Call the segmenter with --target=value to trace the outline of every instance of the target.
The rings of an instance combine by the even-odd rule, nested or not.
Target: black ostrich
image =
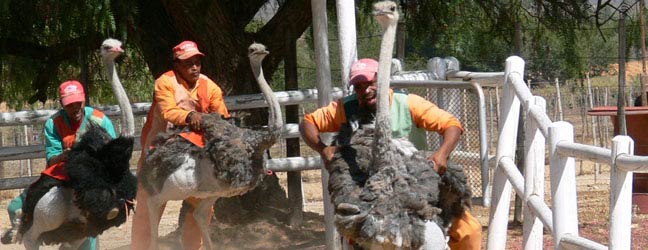
[[[264,152],[272,146],[279,137],[283,124],[280,106],[271,89],[264,78],[260,62],[268,53],[264,45],[255,43],[249,47],[249,56],[252,68],[260,88],[270,107],[269,123],[267,128],[259,130],[244,129],[237,127],[217,113],[204,115],[201,125],[204,129],[205,148],[200,148],[173,133],[169,133],[158,136],[155,149],[150,151],[141,170],[139,180],[149,196],[148,204],[151,229],[151,240],[150,249],[157,249],[158,226],[157,222],[160,215],[160,207],[170,200],[183,200],[189,197],[201,198],[193,212],[201,231],[205,249],[215,249],[210,238],[209,227],[209,211],[216,200],[220,197],[229,197],[243,194],[257,186],[265,174],[264,167]]]
[[[349,121],[342,129],[335,140],[339,149],[327,166],[329,173],[329,190],[335,210],[335,224],[341,233],[356,242],[359,247],[373,249],[446,249],[445,231],[454,217],[460,217],[469,204],[471,193],[466,184],[466,178],[460,167],[450,165],[444,176],[439,176],[427,160],[425,153],[412,151],[413,145],[407,140],[391,138],[391,130],[389,111],[389,76],[396,25],[398,20],[397,5],[391,0],[374,4],[376,18],[384,31],[379,61],[376,117],[348,117]]]
[[[26,249],[38,249],[41,244],[49,244],[66,243],[61,248],[70,249],[78,249],[86,237],[96,236],[111,227],[121,225],[126,221],[127,215],[133,208],[132,201],[135,197],[137,181],[135,177],[129,170],[133,146],[133,140],[128,131],[133,131],[132,122],[126,130],[128,135],[112,139],[104,128],[90,121],[86,126],[86,131],[70,151],[65,167],[69,180],[60,187],[54,187],[34,204],[33,219],[23,224],[19,224],[18,240],[22,241]],[[122,52],[121,42],[113,39],[108,39],[102,44],[101,51],[103,57],[111,62]],[[115,94],[121,105],[131,107],[115,72],[113,63],[107,63],[108,71],[113,88],[117,87]],[[130,108],[123,111],[129,112]]]

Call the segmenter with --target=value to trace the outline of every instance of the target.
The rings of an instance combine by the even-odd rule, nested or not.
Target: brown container
[[[626,126],[628,134],[634,141],[634,154],[637,155],[648,156],[648,107],[642,106],[637,107],[625,107],[626,121]],[[637,205],[640,213],[648,213],[648,173],[633,173],[633,204]],[[619,132],[617,114],[617,108],[614,106],[605,106],[603,107],[597,107],[589,111],[588,110],[588,115],[597,116],[609,116],[613,120],[614,126],[614,134],[618,136]]]

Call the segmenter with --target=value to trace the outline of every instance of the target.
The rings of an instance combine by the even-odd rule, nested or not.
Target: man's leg
[[[53,187],[62,185],[63,181],[57,179],[47,175],[41,174],[40,178],[35,182],[31,184],[27,190],[25,199],[22,205],[22,211],[23,213],[21,225],[19,229],[19,233],[24,234],[31,226],[33,222],[32,220],[35,207],[39,200]]]
[[[7,208],[8,215],[10,220],[11,226],[10,228],[3,232],[0,240],[2,244],[11,244],[16,233],[17,229],[17,212],[22,209],[22,205],[23,205],[26,194],[26,190],[23,190],[19,195],[10,202]]]
[[[79,250],[97,250],[97,243],[98,241],[96,237],[88,237],[81,245],[78,249]]]
[[[452,250],[481,250],[481,226],[478,220],[471,215],[467,209],[463,216],[454,220],[450,229],[449,230],[450,240],[448,244]]]
[[[18,210],[22,209],[23,203],[25,199],[27,190],[25,189],[15,198],[11,201],[7,208],[7,209],[12,227],[16,227],[16,218],[17,220],[16,214]]]

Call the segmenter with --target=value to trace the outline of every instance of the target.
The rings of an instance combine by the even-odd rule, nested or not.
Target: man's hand
[[[448,156],[439,152],[440,151],[436,151],[431,154],[427,159],[429,161],[433,163],[434,165],[434,170],[440,175],[446,174],[445,173],[447,169],[448,160]]]
[[[69,153],[71,149],[70,148],[66,148],[62,153],[56,156],[51,158],[49,162],[49,165],[55,164],[61,162],[66,161],[68,157]]]
[[[325,166],[327,166],[330,162],[332,159],[334,155],[337,150],[337,147],[335,146],[325,146],[320,153],[321,157],[324,161]]]
[[[191,130],[196,132],[201,130],[202,113],[196,112],[191,112],[188,117],[187,119],[188,121],[187,122]]]

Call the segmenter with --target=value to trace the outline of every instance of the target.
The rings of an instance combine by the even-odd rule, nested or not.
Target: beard
[[[360,105],[358,111],[358,116],[360,124],[367,124],[372,123],[375,119],[376,110],[376,106],[374,105]]]

